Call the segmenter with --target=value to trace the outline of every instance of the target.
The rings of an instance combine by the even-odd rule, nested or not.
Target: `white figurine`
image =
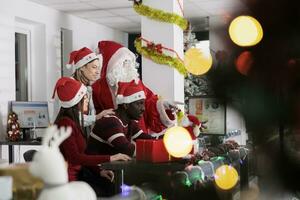
[[[39,196],[38,200],[95,200],[97,199],[96,195],[94,191],[87,183],[83,182],[76,181],[72,182],[68,182],[68,176],[66,164],[63,156],[59,150],[59,146],[66,138],[70,136],[71,132],[71,128],[69,127],[67,128],[63,127],[59,129],[55,126],[52,126],[47,129],[44,137],[42,143],[42,148],[37,152],[35,154],[29,168],[30,173],[35,176],[40,178],[44,181],[45,185]]]

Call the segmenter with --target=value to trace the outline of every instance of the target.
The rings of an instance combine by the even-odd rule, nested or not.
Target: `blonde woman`
[[[108,109],[96,114],[96,110],[95,110],[92,98],[92,87],[89,85],[98,79],[100,75],[100,70],[102,63],[102,59],[93,52],[87,47],[84,47],[80,49],[70,53],[69,66],[73,67],[74,71],[73,78],[83,84],[87,87],[87,96],[89,103],[88,108],[83,111],[84,120],[84,127],[88,127],[94,124],[95,121],[101,118],[106,115],[114,114],[113,109]]]

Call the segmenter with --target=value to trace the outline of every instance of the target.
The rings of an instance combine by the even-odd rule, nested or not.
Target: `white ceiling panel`
[[[237,0],[219,0],[203,1],[199,0],[201,1],[194,1],[195,4],[202,9],[210,9],[208,10],[216,9],[225,8],[237,7],[243,5]]]
[[[128,32],[133,32],[128,30],[134,30],[138,29],[140,32],[140,25],[139,23],[127,22],[113,22],[115,23],[109,22],[103,22],[100,24],[102,24],[109,27],[117,29],[120,29],[124,31],[126,30]]]
[[[132,16],[127,16],[125,17],[131,21],[139,23],[141,22],[141,18],[143,18],[139,15],[136,15]]]
[[[137,14],[131,7],[130,8],[126,8],[114,9],[110,9],[106,10],[116,15],[123,16],[133,16]]]
[[[116,16],[118,17],[105,17],[94,19],[92,20],[97,22],[100,23],[104,24],[111,23],[131,23],[131,21],[123,17],[122,17]]]
[[[140,29],[141,17],[135,13],[132,7],[134,1],[122,0],[30,0],[32,1],[73,15],[107,26],[112,27],[119,30],[131,32],[138,32],[135,30]],[[191,20],[193,26],[198,26],[202,28],[206,28],[206,21],[202,23],[203,19],[208,16],[222,15],[226,14],[227,15],[240,9],[244,6],[241,2],[241,0],[183,0],[184,6],[183,4],[185,16],[190,22]]]
[[[57,4],[51,5],[52,8],[63,11],[70,12],[68,11],[73,11],[86,10],[93,9],[94,7],[90,5],[83,3],[69,3],[67,4]]]
[[[106,8],[104,9],[111,8],[124,8],[128,7],[127,8],[132,6],[133,4],[133,2],[132,1],[124,0],[92,0],[87,3],[94,6],[95,6],[99,8]]]
[[[93,10],[89,11],[77,11],[69,13],[80,17],[87,18],[93,18],[108,17],[115,16],[115,15],[105,10]]]
[[[60,4],[73,3],[78,3],[81,1],[79,0],[30,0],[39,4],[46,5]]]
[[[207,12],[195,4],[193,3],[186,3],[188,4],[184,4],[184,13],[186,18],[190,18],[205,17],[209,15],[208,12]]]
[[[118,27],[123,29],[124,28],[133,28],[140,27],[140,25],[136,23],[107,23],[108,26],[113,27]]]

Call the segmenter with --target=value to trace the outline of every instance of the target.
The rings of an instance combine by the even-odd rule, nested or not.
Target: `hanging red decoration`
[[[253,57],[251,52],[249,51],[245,51],[241,53],[236,60],[235,65],[236,65],[236,69],[242,74],[246,76],[251,68],[253,64]]]

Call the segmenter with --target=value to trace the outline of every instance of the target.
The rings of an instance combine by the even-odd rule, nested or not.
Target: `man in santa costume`
[[[131,82],[133,79],[137,84],[139,81],[139,76],[136,67],[137,67],[136,56],[127,48],[118,43],[111,41],[100,41],[98,44],[98,49],[103,58],[103,63],[101,71],[101,77],[92,85],[93,91],[93,99],[95,108],[97,113],[101,112],[103,110],[111,108],[117,109],[116,96],[118,89],[118,82]],[[139,125],[145,133],[151,133],[153,132],[158,133],[169,127],[173,126],[176,120],[175,115],[176,105],[173,104],[165,100],[159,99],[158,95],[155,94],[141,82],[141,86],[143,89],[145,96],[145,111],[142,118],[139,121]]]
[[[104,117],[96,121],[95,125],[91,133],[86,152],[90,154],[104,155],[105,154],[111,155],[119,153],[123,153],[133,157],[135,150],[135,145],[132,143],[137,139],[157,139],[149,134],[145,134],[140,128],[137,120],[138,120],[142,117],[145,110],[145,98],[146,98],[141,81],[136,84],[134,80],[130,82],[118,82],[118,90],[116,98],[116,103],[118,108],[115,110],[115,114],[111,114]]]

